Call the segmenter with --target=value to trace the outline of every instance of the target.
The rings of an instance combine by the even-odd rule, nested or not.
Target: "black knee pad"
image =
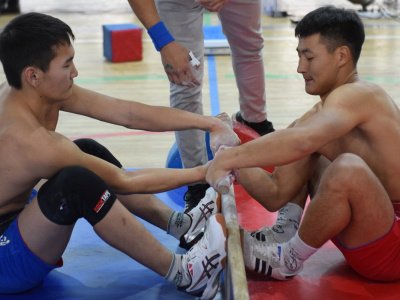
[[[100,158],[113,164],[119,168],[122,168],[122,164],[118,161],[108,149],[96,141],[95,140],[86,138],[87,139],[78,139],[73,142],[84,152]]]
[[[71,225],[81,217],[85,218],[92,226],[101,221],[111,208],[116,199],[116,195],[112,192],[101,178],[92,172],[84,168],[77,166],[72,167],[68,167],[62,170],[46,182],[40,189],[37,197],[40,209],[45,216],[54,223],[62,225]]]

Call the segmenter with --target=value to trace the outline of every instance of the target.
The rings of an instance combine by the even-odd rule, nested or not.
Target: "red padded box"
[[[119,62],[138,61],[142,60],[143,47],[142,46],[142,28],[136,25],[132,24],[110,24],[108,25],[103,25],[103,52],[106,59],[112,62]]]

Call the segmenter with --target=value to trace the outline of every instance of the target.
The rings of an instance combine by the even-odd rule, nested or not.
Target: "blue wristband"
[[[150,36],[154,44],[157,51],[159,51],[166,45],[175,40],[171,34],[169,32],[162,21],[160,21],[148,29],[148,33]]]

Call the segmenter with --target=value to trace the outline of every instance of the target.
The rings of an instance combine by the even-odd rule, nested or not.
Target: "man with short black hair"
[[[396,104],[382,88],[375,84],[360,79],[357,70],[357,64],[365,37],[363,23],[355,11],[326,6],[308,13],[296,26],[295,34],[298,39],[297,52],[299,59],[297,72],[303,75],[306,93],[320,96],[320,101],[288,128],[278,131],[237,147],[227,148],[217,154],[207,173],[207,179],[214,188],[219,181],[233,171],[237,179],[255,199],[270,211],[276,211],[294,199],[302,207],[308,194],[312,200],[305,213],[298,230],[292,230],[278,242],[268,237],[268,230],[243,233],[243,245],[245,265],[250,270],[281,280],[290,278],[302,271],[303,263],[327,241],[332,240],[342,253],[351,267],[362,276],[371,280],[386,281],[400,280],[400,209],[400,186],[397,181],[400,176],[400,163],[398,157],[400,146],[400,113]],[[277,166],[271,175],[256,166]],[[297,219],[301,217],[302,209],[295,213]]]

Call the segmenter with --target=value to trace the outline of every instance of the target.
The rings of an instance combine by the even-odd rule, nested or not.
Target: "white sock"
[[[279,210],[275,224],[271,228],[273,232],[275,240],[280,243],[286,242],[295,235],[298,229],[301,218],[303,213],[303,209],[298,205],[294,203],[289,202],[283,207]]]
[[[311,255],[315,253],[318,249],[310,246],[303,241],[299,236],[297,232],[293,238],[288,241],[287,245],[287,249],[293,252],[296,256],[296,258],[303,262],[304,261],[308,259]]]
[[[183,271],[182,262],[182,255],[177,254],[173,252],[173,258],[165,279],[170,282],[173,282],[177,287],[187,285],[190,283],[187,279]]]
[[[308,245],[299,237],[298,233],[296,233],[295,236],[290,239],[289,242],[283,244],[282,247],[283,249],[284,267],[282,270],[284,274],[291,276],[291,275],[295,275],[302,270],[304,261],[306,260],[314,253],[319,249],[315,248]]]
[[[171,215],[167,226],[167,234],[169,234],[173,236],[179,240],[181,236],[185,234],[188,230],[190,227],[192,221],[189,215],[185,214],[181,212],[174,211]]]

